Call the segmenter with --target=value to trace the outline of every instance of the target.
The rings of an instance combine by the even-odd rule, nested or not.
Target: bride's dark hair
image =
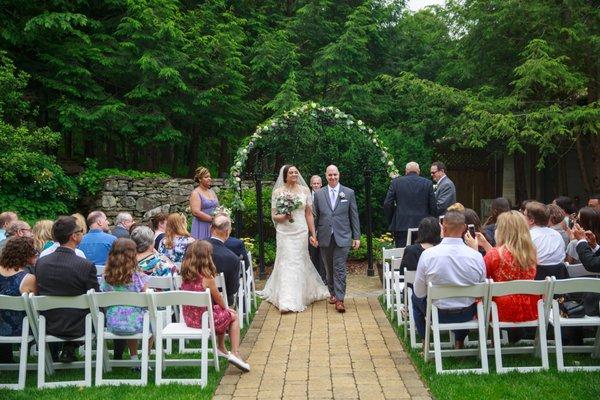
[[[291,167],[293,167],[295,166],[290,164],[288,165],[284,165],[283,170],[283,182],[286,183],[287,183],[287,176],[288,172]]]

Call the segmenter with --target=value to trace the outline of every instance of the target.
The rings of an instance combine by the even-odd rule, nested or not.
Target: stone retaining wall
[[[189,206],[189,196],[196,185],[192,179],[169,179],[155,178],[137,179],[116,176],[107,178],[104,182],[103,188],[89,203],[90,209],[101,209],[110,217],[114,217],[120,212],[130,212],[137,220],[146,221],[153,215],[161,211],[166,213],[179,212],[190,213]],[[224,179],[213,179],[213,189],[217,194],[225,184]],[[246,188],[255,186],[252,181],[244,181],[241,187]]]

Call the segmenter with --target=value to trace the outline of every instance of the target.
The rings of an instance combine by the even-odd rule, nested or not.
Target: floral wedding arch
[[[234,197],[231,205],[234,210],[243,210],[243,203],[241,193],[241,187],[242,173],[251,151],[257,147],[259,141],[263,140],[267,135],[272,136],[284,131],[301,119],[311,118],[316,120],[320,117],[327,117],[333,120],[338,124],[366,135],[368,139],[377,149],[380,154],[380,160],[385,166],[388,175],[392,178],[398,176],[399,172],[389,151],[375,131],[367,126],[360,120],[334,107],[326,107],[313,102],[308,102],[277,117],[270,119],[258,126],[252,135],[244,140],[243,144],[237,150],[228,180],[229,186],[234,189]]]

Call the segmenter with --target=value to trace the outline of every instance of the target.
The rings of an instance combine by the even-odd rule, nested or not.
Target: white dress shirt
[[[530,230],[531,237],[534,245],[537,251],[537,265],[555,265],[564,262],[566,253],[565,250],[565,243],[561,235],[554,229],[547,227],[533,226]]]
[[[444,238],[439,245],[426,249],[422,254],[419,260],[414,285],[414,294],[418,297],[422,298],[427,296],[427,287],[430,282],[437,285],[467,286],[486,281],[486,270],[482,255],[465,244],[461,238]],[[434,300],[433,304],[441,309],[454,309],[467,307],[474,303],[476,299],[471,297],[457,297],[445,299]]]
[[[333,190],[335,195],[334,199],[336,200],[340,193],[340,185],[339,183],[334,187],[332,189],[332,187],[328,185],[327,188],[328,192],[327,193],[329,202],[330,202],[332,210],[333,208],[334,210],[336,202],[335,200],[332,204],[332,192]]]
[[[61,245],[57,242],[54,242],[51,246],[44,250],[40,253],[39,258],[41,258],[45,256],[55,252],[55,250]],[[79,249],[77,248],[74,250],[76,255],[84,259],[86,259],[85,254]]]

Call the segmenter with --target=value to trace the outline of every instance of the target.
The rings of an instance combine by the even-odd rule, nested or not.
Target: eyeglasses
[[[77,229],[79,230],[75,230],[72,234],[76,234],[83,233],[83,229]]]

